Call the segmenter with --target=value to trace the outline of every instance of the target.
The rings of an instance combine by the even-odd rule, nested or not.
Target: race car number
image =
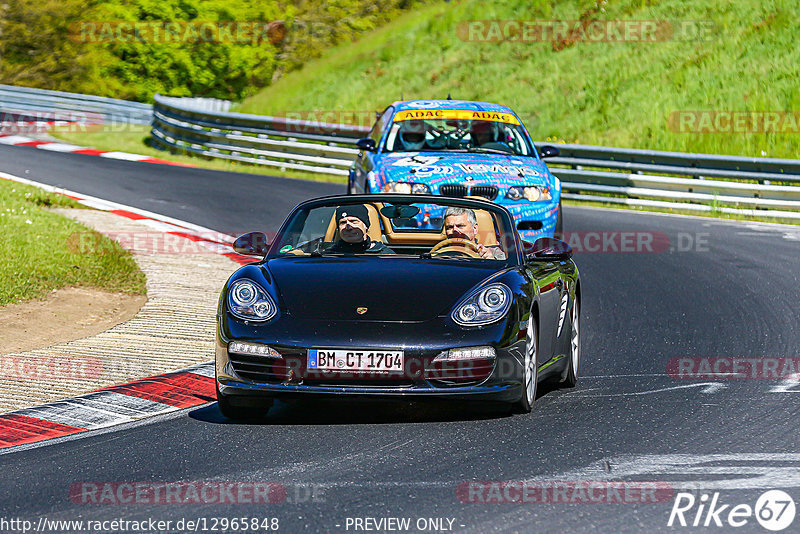
[[[403,371],[403,362],[404,356],[403,351],[381,350],[358,350],[308,349],[308,369],[352,372],[357,371],[386,372]]]

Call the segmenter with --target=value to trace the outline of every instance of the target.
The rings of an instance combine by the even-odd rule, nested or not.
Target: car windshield
[[[407,152],[444,151],[509,154],[528,156],[532,154],[532,150],[527,140],[523,127],[513,115],[505,113],[463,112],[450,111],[451,118],[422,118],[416,119],[403,112],[396,114],[384,144],[384,150],[388,152]]]
[[[507,212],[487,204],[466,200],[450,199],[419,202],[418,197],[406,200],[396,194],[367,202],[355,202],[349,199],[333,199],[329,202],[315,202],[296,210],[287,221],[271,249],[270,257],[319,257],[356,255],[365,257],[430,258],[452,261],[499,262],[516,261],[516,244],[513,224]]]

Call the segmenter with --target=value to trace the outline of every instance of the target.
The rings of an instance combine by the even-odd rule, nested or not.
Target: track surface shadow
[[[453,401],[433,399],[407,401],[379,399],[371,400],[331,399],[300,399],[287,401],[277,401],[263,418],[234,420],[228,419],[222,415],[217,404],[211,404],[190,412],[189,417],[196,420],[216,424],[269,425],[329,425],[427,423],[461,421],[472,421],[507,418],[514,414],[506,403],[471,402]],[[557,391],[559,387],[543,382],[537,388],[537,399],[553,391]]]

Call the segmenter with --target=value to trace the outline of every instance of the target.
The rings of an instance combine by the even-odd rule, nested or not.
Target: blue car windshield
[[[345,200],[333,200],[329,203],[316,203],[295,211],[285,225],[270,253],[270,257],[325,256],[352,255],[410,257],[426,257],[457,261],[516,261],[516,231],[507,213],[480,204],[469,207],[469,202],[454,200],[404,202],[393,196],[362,203]]]
[[[383,149],[388,152],[414,152],[447,151],[508,154],[528,156],[533,153],[522,126],[512,115],[505,115],[515,123],[496,120],[478,120],[466,118],[458,118],[397,120],[397,116],[391,126]]]

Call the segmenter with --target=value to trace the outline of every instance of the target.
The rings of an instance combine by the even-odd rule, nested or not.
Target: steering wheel
[[[447,238],[438,243],[430,250],[430,254],[442,254],[448,252],[457,252],[462,253],[474,258],[478,258],[480,257],[478,245],[469,240],[461,238]]]
[[[428,131],[434,138],[427,144],[432,148],[460,148],[463,139],[469,134],[469,130],[463,130],[459,128],[449,131],[439,129],[431,127]]]

